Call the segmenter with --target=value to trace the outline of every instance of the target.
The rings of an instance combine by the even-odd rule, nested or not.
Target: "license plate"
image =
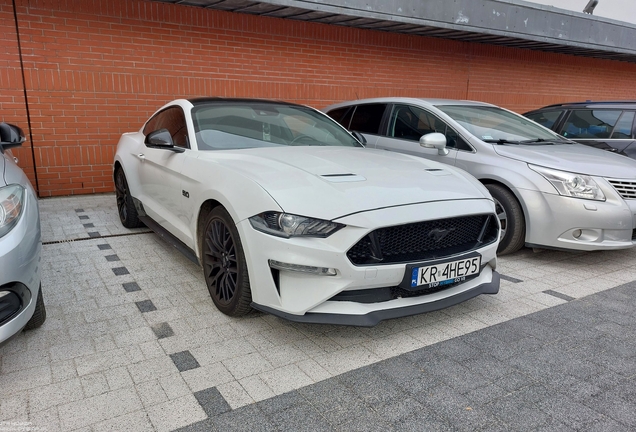
[[[411,273],[410,288],[432,288],[457,283],[463,282],[479,275],[481,267],[481,255],[472,256],[452,261],[441,262],[425,266],[417,266],[412,268]]]

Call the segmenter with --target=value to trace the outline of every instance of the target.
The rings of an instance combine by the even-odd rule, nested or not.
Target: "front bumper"
[[[33,315],[40,287],[41,277],[40,263],[42,246],[39,215],[37,201],[33,189],[28,187],[24,211],[18,223],[10,232],[0,239],[0,292],[8,291],[17,295],[20,303],[18,310],[0,322],[0,346],[24,328]]]
[[[634,234],[636,227],[636,200],[624,200],[614,193],[606,190],[607,199],[605,202],[586,200],[528,190],[518,190],[526,207],[527,224],[526,229],[526,246],[588,251],[622,249],[630,248],[636,245]]]
[[[353,265],[346,255],[348,250],[370,231],[382,227],[475,214],[491,214],[495,212],[492,201],[485,199],[426,203],[359,213],[337,220],[347,226],[326,239],[310,238],[296,238],[286,239],[273,236],[254,230],[247,220],[237,225],[244,247],[252,289],[253,307],[294,321],[362,325],[374,325],[381,320],[439,309],[459,303],[482,293],[497,293],[500,281],[495,271],[497,241],[476,250],[482,257],[483,269],[478,277],[432,294],[372,303],[360,303],[352,301],[329,301],[342,292],[399,286],[404,278],[406,263],[379,265]],[[274,270],[269,266],[269,260],[306,266],[336,269],[337,274],[333,276],[315,275],[292,271]]]

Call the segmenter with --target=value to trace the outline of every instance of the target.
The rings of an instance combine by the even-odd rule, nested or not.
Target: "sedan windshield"
[[[339,125],[328,117],[308,107],[262,102],[222,102],[195,106],[191,111],[199,150],[216,150],[282,146],[329,146],[362,147],[360,143]]]
[[[541,127],[532,121],[522,116],[510,112],[497,107],[488,106],[439,105],[438,108],[456,121],[476,137],[486,142],[502,144],[531,144],[554,143],[568,143],[569,141],[552,132]]]

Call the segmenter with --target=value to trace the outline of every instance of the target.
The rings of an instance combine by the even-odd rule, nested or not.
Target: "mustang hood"
[[[602,177],[621,178],[636,178],[636,161],[626,157],[580,144],[562,144],[550,145],[534,144],[532,145],[494,145],[494,149],[499,155],[529,163],[545,167],[577,173]]]
[[[217,152],[213,158],[227,168],[241,172],[261,185],[273,198],[285,212],[330,220],[353,213],[381,208],[436,201],[491,198],[477,181],[461,170],[424,159],[384,151],[358,148],[326,147],[295,147],[273,148],[269,147],[236,151]],[[199,158],[208,158],[208,153],[202,153]]]

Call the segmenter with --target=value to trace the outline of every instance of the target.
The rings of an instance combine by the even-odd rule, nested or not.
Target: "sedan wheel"
[[[245,315],[251,311],[251,293],[248,274],[242,246],[238,232],[230,215],[221,207],[216,207],[210,214],[206,222],[202,245],[204,275],[210,295],[217,308],[226,315],[235,316]]]
[[[115,187],[117,207],[121,223],[125,228],[134,228],[142,226],[143,224],[139,219],[136,209],[132,200],[132,196],[130,195],[125,175],[123,169],[119,168],[116,172],[115,177]]]
[[[525,222],[522,209],[519,203],[513,194],[507,189],[499,185],[491,184],[487,184],[486,187],[491,194],[495,202],[495,210],[501,226],[500,241],[497,251],[499,255],[506,255],[517,251],[525,244]]]

